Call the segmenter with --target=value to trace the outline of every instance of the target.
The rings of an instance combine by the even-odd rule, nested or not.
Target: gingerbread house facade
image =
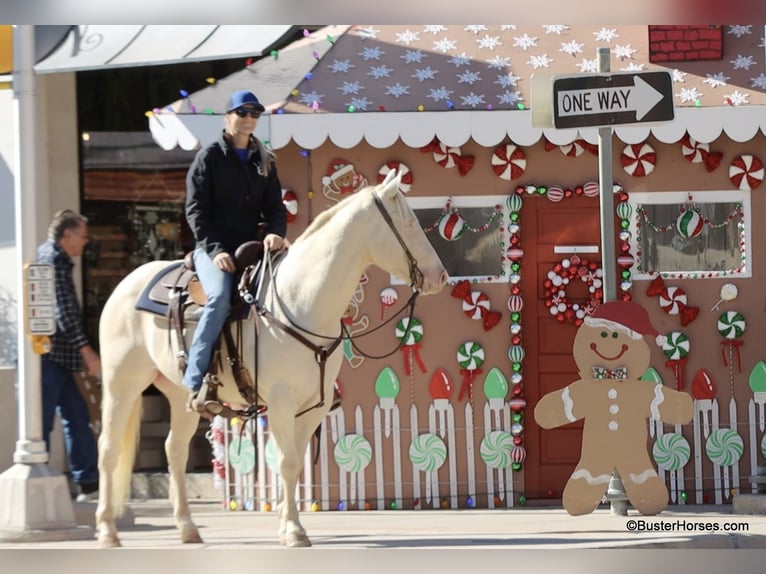
[[[307,468],[305,499],[323,509],[489,507],[557,503],[580,454],[582,423],[543,431],[531,413],[540,397],[579,378],[571,350],[577,328],[603,298],[605,281],[614,281],[617,297],[643,304],[664,343],[651,349],[651,367],[637,384],[660,384],[692,394],[695,409],[692,423],[673,426],[650,420],[647,448],[670,492],[671,504],[730,503],[735,494],[755,491],[749,479],[766,458],[766,356],[762,351],[766,236],[757,221],[766,208],[762,185],[766,155],[766,64],[762,26],[362,26],[324,28],[247,71],[256,82],[280,64],[299,80],[270,102],[265,137],[276,150],[282,184],[290,194],[290,236],[296,237],[319,212],[395,168],[406,170],[402,188],[450,273],[450,284],[438,296],[420,298],[409,328],[402,306],[410,290],[376,269],[367,270],[349,306],[346,320],[355,340],[343,346],[343,407],[329,416],[317,448],[320,462]],[[606,233],[601,233],[598,128],[562,129],[532,126],[530,80],[534,74],[594,74],[598,47],[610,48],[612,73],[664,70],[672,76],[675,121],[650,125],[621,125],[612,130],[611,189],[614,206]],[[156,140],[165,147],[199,145],[221,129],[217,112],[190,114],[188,98],[149,120]],[[189,98],[198,110],[223,100],[228,83]],[[615,245],[615,261],[602,270],[603,238]],[[384,360],[368,358],[399,348]]]

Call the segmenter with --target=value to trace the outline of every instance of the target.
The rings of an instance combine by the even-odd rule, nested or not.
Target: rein
[[[282,311],[288,318],[289,324],[277,319],[270,310],[263,306],[260,297],[266,272],[262,273],[253,306],[257,313],[271,322],[312,351],[320,370],[320,397],[317,403],[299,412],[295,416],[300,416],[325,404],[324,389],[325,368],[327,360],[345,338],[349,340],[354,349],[367,358],[377,359],[389,357],[400,350],[407,337],[402,337],[398,345],[391,352],[377,356],[364,353],[356,346],[354,339],[372,334],[397,317],[404,309],[409,308],[409,325],[413,316],[415,304],[424,280],[423,274],[401,235],[395,226],[391,217],[379,197],[373,194],[376,207],[401,246],[408,260],[410,279],[410,286],[413,292],[409,299],[401,309],[375,328],[355,337],[350,334],[346,325],[340,320],[340,335],[330,336],[316,333],[299,325],[292,319],[276,289],[276,274],[269,251],[264,254],[269,279],[272,283],[275,297]],[[307,338],[304,334],[332,341],[329,345],[319,346]]]

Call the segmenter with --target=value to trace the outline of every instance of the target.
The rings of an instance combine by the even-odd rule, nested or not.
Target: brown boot
[[[216,386],[220,384],[217,380],[207,374],[203,379],[200,389],[196,393],[192,392],[187,403],[187,410],[198,413],[201,416],[210,420],[224,409],[224,405],[214,398],[212,394]]]

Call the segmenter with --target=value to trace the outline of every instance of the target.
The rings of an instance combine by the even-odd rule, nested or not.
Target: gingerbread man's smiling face
[[[579,329],[576,335],[573,348],[573,355],[582,379],[599,378],[606,378],[611,379],[627,377],[627,380],[638,380],[650,366],[650,349],[643,337],[618,325],[589,325],[585,323]],[[624,375],[619,371],[624,367]]]

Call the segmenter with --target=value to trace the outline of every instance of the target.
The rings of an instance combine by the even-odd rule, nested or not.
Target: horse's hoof
[[[118,548],[122,546],[122,545],[116,535],[103,535],[98,538],[98,543],[101,548]]]
[[[303,534],[294,534],[292,535],[288,535],[285,539],[285,544],[287,548],[311,547],[312,545],[307,535]]]
[[[181,539],[182,543],[187,544],[199,544],[204,543],[200,536],[197,530],[195,529],[182,533]]]

